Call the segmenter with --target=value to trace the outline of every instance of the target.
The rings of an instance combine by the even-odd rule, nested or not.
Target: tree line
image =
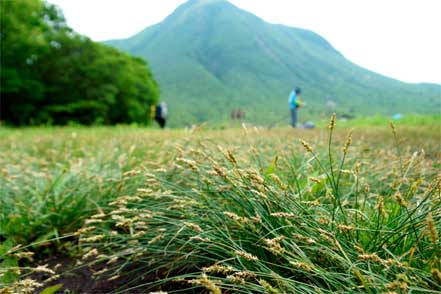
[[[62,125],[70,123],[90,124],[149,123],[149,107],[157,102],[159,95],[159,88],[147,64],[143,59],[131,56],[108,46],[94,42],[88,38],[78,34],[68,27],[61,11],[58,7],[39,0],[18,0],[14,1],[0,0],[1,10],[1,28],[0,35],[1,51],[0,120],[11,125],[34,125],[49,124]]]

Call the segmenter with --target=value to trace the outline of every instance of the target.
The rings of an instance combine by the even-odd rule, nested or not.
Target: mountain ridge
[[[322,111],[327,111],[326,102],[331,101],[337,105],[335,111],[368,114],[402,112],[433,113],[434,107],[441,107],[438,98],[441,91],[441,84],[411,84],[392,79],[365,69],[349,61],[324,38],[309,30],[268,23],[256,16],[237,7],[225,0],[190,0],[180,6],[161,22],[147,28],[128,39],[105,41],[110,45],[147,59],[163,91],[165,100],[170,104],[172,125],[184,125],[204,121],[225,121],[232,109],[243,108],[247,113],[247,119],[257,123],[269,123],[287,116],[286,101],[290,90],[297,85],[304,88],[305,98],[310,106],[303,111],[305,118],[319,115]]]

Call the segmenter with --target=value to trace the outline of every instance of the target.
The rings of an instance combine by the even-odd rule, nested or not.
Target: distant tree
[[[1,1],[1,66],[0,70],[1,82],[0,94],[1,94],[0,119],[14,125],[40,124],[44,123],[63,124],[74,122],[85,124],[142,123],[149,123],[148,107],[158,101],[159,89],[145,61],[101,44],[96,43],[85,37],[77,34],[67,26],[61,12],[55,6],[36,0]]]

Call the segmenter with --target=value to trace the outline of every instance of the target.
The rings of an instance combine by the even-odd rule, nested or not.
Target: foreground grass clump
[[[147,135],[140,132],[111,134],[104,131],[97,136],[79,134],[74,146],[63,150],[72,150],[71,155],[55,161],[65,163],[85,158],[96,158],[83,164],[82,171],[89,170],[95,177],[79,176],[83,188],[90,187],[86,198],[87,208],[75,212],[83,221],[62,232],[79,241],[80,263],[93,268],[96,279],[125,282],[113,293],[145,292],[165,290],[171,293],[296,293],[413,292],[434,293],[440,290],[440,247],[439,238],[441,211],[438,138],[437,131],[427,128],[422,130],[408,129],[392,133],[383,129],[355,130],[352,138],[345,133],[334,133],[334,122],[330,130],[309,132],[277,130],[271,132],[255,130],[214,132],[209,131],[153,133]],[[1,254],[8,257],[24,252],[17,248]],[[98,189],[97,176],[108,185]],[[4,233],[9,241],[17,235],[8,231]],[[70,195],[65,191],[59,195],[60,200]],[[114,165],[118,158],[125,158],[122,164]],[[108,163],[106,168],[90,168]],[[24,210],[17,209],[16,215],[25,214]],[[54,172],[58,169],[52,166],[49,171]],[[43,212],[37,219],[47,216]],[[7,164],[11,159],[2,158]]]
[[[133,289],[141,287],[148,289],[169,285],[179,288],[195,289],[204,288],[211,293],[306,293],[408,291],[439,290],[440,251],[438,233],[441,215],[440,180],[421,166],[422,154],[416,153],[401,166],[399,157],[389,152],[385,158],[376,158],[375,162],[362,164],[353,157],[349,159],[350,169],[343,170],[352,139],[348,138],[341,152],[331,149],[321,157],[307,142],[302,142],[310,156],[293,155],[289,147],[266,165],[261,167],[259,153],[254,147],[241,153],[255,154],[251,156],[199,142],[200,148],[179,148],[175,160],[157,175],[133,172],[146,183],[133,194],[121,197],[112,202],[107,210],[90,218],[81,232],[80,242],[86,253],[84,260],[94,259],[109,264],[96,274],[113,280],[127,274],[133,277],[127,286]],[[154,274],[160,279],[143,284],[142,277]],[[378,178],[374,172],[387,168],[392,173]],[[392,165],[374,167],[387,159]]]

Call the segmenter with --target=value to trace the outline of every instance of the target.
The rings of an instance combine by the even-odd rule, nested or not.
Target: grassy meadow
[[[281,128],[272,130],[249,127],[221,130],[206,129],[202,126],[186,130],[158,130],[124,127],[0,129],[0,293],[270,293],[441,293],[441,247],[439,233],[441,229],[441,124],[391,126],[384,124],[367,127],[357,123],[353,130],[332,118],[329,125],[311,130]],[[70,285],[74,278],[82,285]]]

